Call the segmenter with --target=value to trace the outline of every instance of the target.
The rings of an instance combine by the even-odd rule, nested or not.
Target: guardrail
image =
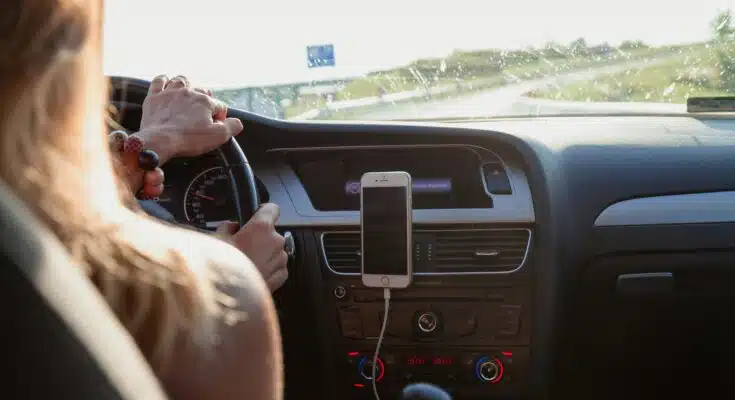
[[[389,93],[382,96],[374,96],[355,99],[328,102],[325,106],[319,109],[313,109],[289,118],[293,120],[306,120],[315,119],[326,116],[331,112],[335,112],[339,111],[383,104],[389,105],[395,103],[416,99],[424,99],[429,100],[433,97],[449,93],[459,93],[463,91],[504,81],[513,81],[512,77],[504,78],[502,75],[493,77],[469,82],[459,81],[453,84],[443,84],[426,88],[421,88],[408,91]]]

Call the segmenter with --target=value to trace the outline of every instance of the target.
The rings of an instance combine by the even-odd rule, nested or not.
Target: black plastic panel
[[[651,395],[657,398],[683,398],[688,395],[697,397],[701,391],[715,392],[727,388],[735,367],[730,362],[722,362],[735,354],[735,314],[730,311],[735,304],[735,269],[732,262],[735,258],[734,250],[619,255],[602,257],[586,267],[581,289],[576,297],[578,305],[571,311],[574,316],[567,356],[562,390],[570,396],[601,399],[644,398]],[[670,273],[674,281],[672,290],[647,293],[621,293],[617,284],[620,275],[652,272]]]
[[[595,228],[592,238],[592,246],[589,250],[589,256],[596,256],[608,253],[634,252],[695,251],[735,248],[735,223],[724,223],[722,224],[692,224],[653,226],[630,226]]]

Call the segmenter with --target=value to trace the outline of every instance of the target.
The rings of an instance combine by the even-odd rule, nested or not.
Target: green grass
[[[502,86],[508,83],[508,77],[514,76],[518,79],[525,80],[549,76],[586,68],[608,65],[615,63],[665,56],[682,52],[685,54],[698,52],[705,47],[701,44],[685,46],[670,46],[654,48],[643,48],[624,51],[619,50],[607,57],[576,57],[552,59],[548,58],[506,68],[502,73],[486,77],[480,77],[467,81],[463,81],[464,90],[460,92],[453,90],[438,95],[432,96],[432,100],[439,100],[451,98],[458,98],[468,93],[486,90]],[[322,115],[320,119],[336,120],[359,119],[361,115],[390,106],[396,103],[382,103],[350,109],[335,111],[327,115]],[[420,104],[426,102],[421,97],[397,102],[403,105]],[[370,76],[360,80],[364,82],[375,78]],[[448,81],[444,79],[443,83],[456,83],[456,80]]]
[[[377,96],[381,87],[388,93],[412,90],[426,86],[436,86],[444,84],[454,84],[458,82],[469,83],[494,77],[504,78],[501,83],[505,83],[504,76],[511,75],[521,79],[529,79],[541,76],[545,76],[583,67],[602,65],[670,53],[676,51],[677,47],[666,47],[627,49],[629,50],[614,49],[611,56],[605,57],[593,54],[574,55],[556,54],[547,56],[541,52],[503,52],[496,50],[484,50],[469,52],[457,52],[445,59],[421,59],[403,67],[377,72],[351,82],[337,95],[337,100],[354,99]],[[518,54],[526,54],[525,59]]]
[[[716,53],[713,48],[699,46],[683,51],[680,57],[667,63],[644,68],[630,70],[609,76],[595,78],[594,80],[575,83],[528,94],[533,97],[557,100],[580,101],[645,102],[685,103],[688,97],[701,96],[719,96],[728,94],[722,87]]]
[[[392,93],[425,88],[449,87],[446,92],[433,95],[433,100],[455,97],[508,84],[514,80],[525,80],[554,75],[574,70],[662,56],[689,51],[703,45],[683,45],[679,46],[624,48],[612,49],[611,53],[603,56],[599,49],[589,48],[578,51],[552,49],[503,51],[493,49],[472,51],[458,51],[443,59],[420,59],[405,66],[376,72],[347,83],[335,96],[335,101],[378,96],[379,92]],[[293,104],[284,107],[285,118],[291,118],[310,110],[325,108],[325,99],[316,95],[299,95]],[[535,93],[540,97],[558,98],[600,97],[599,93],[586,93],[588,89],[564,88],[555,93]],[[386,107],[390,102],[351,110],[337,111],[325,117],[329,119],[355,117],[376,107]],[[230,101],[240,95],[243,89],[231,89],[217,94],[218,98]],[[400,103],[422,103],[424,99],[408,99]],[[462,86],[462,92],[457,89],[458,84]]]
[[[320,109],[326,105],[326,101],[323,97],[316,95],[310,95],[308,96],[300,95],[296,103],[284,108],[285,117],[286,119],[291,118],[313,109]]]

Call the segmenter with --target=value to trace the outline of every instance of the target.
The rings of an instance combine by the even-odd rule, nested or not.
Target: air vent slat
[[[330,268],[338,273],[359,273],[361,261],[360,251],[361,243],[359,232],[352,233],[350,232],[332,232],[330,233],[324,233],[322,237],[322,250]]]
[[[511,272],[520,268],[524,262],[530,245],[531,230],[523,229],[443,229],[421,230],[414,230],[414,247],[427,254],[415,259],[414,270],[417,274],[433,273],[446,274],[491,273]],[[344,274],[359,274],[361,261],[360,232],[325,232],[322,236],[322,249],[325,260],[334,272]]]
[[[442,246],[442,248],[436,249],[434,253],[451,253],[468,252],[473,253],[477,251],[497,251],[502,253],[509,252],[518,252],[522,253],[525,252],[525,243],[519,243],[517,246],[513,247],[505,245],[503,246],[488,246],[484,244],[478,245],[469,244],[464,246],[458,246],[453,248],[449,248],[446,246]],[[474,250],[466,250],[469,248]]]

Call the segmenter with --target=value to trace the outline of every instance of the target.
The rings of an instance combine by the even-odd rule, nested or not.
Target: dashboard
[[[254,169],[263,198],[281,206],[279,229],[292,231],[297,243],[296,257],[289,264],[290,279],[275,296],[283,333],[286,377],[286,398],[372,399],[369,370],[383,311],[382,292],[362,287],[359,276],[360,238],[356,180],[368,170],[407,170],[414,178],[414,285],[393,293],[388,329],[378,361],[378,385],[382,398],[394,398],[407,383],[423,381],[438,384],[459,399],[686,397],[728,387],[734,368],[727,360],[735,351],[731,308],[735,303],[735,120],[717,116],[553,117],[454,123],[295,123],[272,120],[235,110],[230,113],[243,119],[246,133],[238,137]],[[178,160],[166,165],[167,192],[159,201],[181,221],[210,228],[233,215],[229,204],[217,202],[227,194],[216,159]]]
[[[197,158],[172,159],[163,167],[166,178],[163,192],[156,201],[168,211],[178,221],[205,230],[215,230],[223,221],[237,221],[236,206],[233,202],[232,190],[227,171],[221,164],[219,157],[213,154]],[[260,180],[256,180],[260,199],[264,202],[270,201],[268,192]]]

